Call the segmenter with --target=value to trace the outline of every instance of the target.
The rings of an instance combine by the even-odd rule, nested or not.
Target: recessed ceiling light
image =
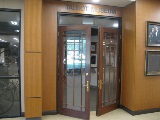
[[[118,27],[118,23],[116,23],[112,25],[114,26],[112,27],[116,27],[117,28]]]
[[[132,1],[137,1],[135,0],[129,0]]]
[[[12,25],[18,25],[18,22],[14,21],[10,21]]]
[[[15,37],[15,38],[12,39],[17,40],[19,39]]]
[[[101,0],[91,0],[94,2],[99,2]]]

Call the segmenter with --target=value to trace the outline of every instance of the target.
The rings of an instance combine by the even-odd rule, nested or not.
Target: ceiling
[[[105,5],[114,6],[120,7],[124,7],[134,2],[135,1],[125,0],[100,0],[100,2],[96,3],[94,3],[95,4]],[[93,2],[91,1],[93,0],[60,0],[63,1],[68,1],[77,2],[88,3],[92,3],[93,4]]]

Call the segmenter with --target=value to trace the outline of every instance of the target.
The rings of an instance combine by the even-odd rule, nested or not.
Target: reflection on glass
[[[17,76],[19,75],[18,71],[19,67],[19,43],[18,36],[14,37],[10,35],[0,35],[0,38],[4,38],[7,40],[4,42],[0,42],[1,46],[0,51],[0,76],[16,75]],[[15,41],[16,41],[15,43],[13,42],[11,42],[11,40],[7,39],[9,37],[17,38]],[[12,40],[13,41],[14,41],[14,39]]]
[[[0,117],[6,117],[19,116],[20,114],[20,99],[19,84],[19,80],[17,79],[0,79]]]
[[[104,68],[103,69],[103,79],[102,96],[102,104],[103,102],[102,106],[104,106],[102,107],[110,105],[116,102],[116,76],[115,78],[117,69],[116,66],[117,62],[116,58],[117,60],[117,43],[118,39],[116,38],[118,38],[116,34],[110,33],[105,33],[103,44],[103,64]]]
[[[86,35],[85,31],[77,30],[75,31],[70,31],[64,32],[63,38],[64,44],[64,48],[65,48],[63,52],[64,58],[66,58],[67,62],[66,63],[68,64],[64,64],[64,74],[65,76],[63,82],[63,107],[66,108],[79,111],[84,111],[85,109],[85,85],[84,87],[85,81],[85,72],[86,46]]]
[[[20,51],[19,47],[20,37],[20,12],[9,12],[9,10],[7,11],[0,11],[0,16],[1,14],[0,21],[0,66],[0,118],[7,117],[11,117],[20,116],[20,96],[19,77],[19,73],[20,57],[19,55]],[[12,17],[7,17],[10,16]]]

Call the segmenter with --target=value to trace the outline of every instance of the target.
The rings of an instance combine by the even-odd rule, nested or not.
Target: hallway
[[[121,109],[116,109],[118,110],[115,110],[111,112],[106,114],[99,117],[98,117],[94,114],[96,113],[92,111],[91,113],[90,120],[160,120],[160,112],[158,112],[146,114],[139,115],[133,116],[129,114]],[[79,119],[74,118],[61,115],[47,115],[49,116],[44,116],[43,115],[42,120],[81,120]],[[3,120],[25,120],[25,118],[9,118],[7,119],[0,119]]]

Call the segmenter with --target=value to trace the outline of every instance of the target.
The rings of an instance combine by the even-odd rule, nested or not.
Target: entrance
[[[89,26],[71,26],[67,27],[60,27],[59,38],[59,49],[60,47],[59,54],[59,70],[58,91],[58,96],[59,94],[58,101],[58,110],[60,114],[62,114],[76,117],[85,119],[89,119],[89,96],[90,90],[89,92],[90,76],[90,36],[91,30]]]
[[[119,94],[120,84],[119,80],[120,72],[120,63],[119,48],[120,42],[119,38],[120,38],[119,30],[116,28],[112,28],[98,27],[98,33],[99,39],[98,37],[97,43],[91,42],[91,25],[72,25],[68,26],[59,26],[58,50],[58,56],[59,54],[58,61],[58,75],[59,73],[58,82],[58,113],[69,116],[85,119],[89,119],[90,113],[90,98],[94,98],[90,95],[95,95],[96,99],[96,106],[95,104],[97,116],[99,116],[113,110],[118,108],[119,100]],[[96,90],[92,90],[92,84],[93,78],[97,84],[93,87],[96,87]],[[96,77],[93,77],[92,75],[93,69],[96,73]],[[92,91],[96,91],[96,93],[92,94]]]

